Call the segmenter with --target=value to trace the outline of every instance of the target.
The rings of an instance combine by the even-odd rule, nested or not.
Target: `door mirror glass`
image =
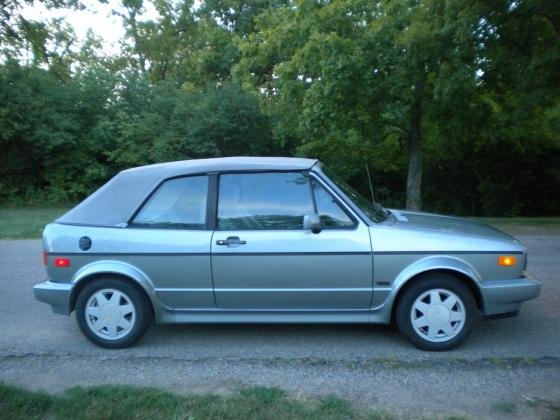
[[[304,230],[309,230],[313,233],[316,234],[320,233],[321,229],[321,223],[319,215],[315,213],[310,213],[312,214],[308,214],[304,215],[303,222],[303,226]]]

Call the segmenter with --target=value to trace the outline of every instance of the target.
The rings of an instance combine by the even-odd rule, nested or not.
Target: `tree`
[[[257,20],[258,31],[241,43],[242,59],[236,72],[263,93],[263,102],[274,105],[284,117],[290,115],[297,120],[290,125],[302,140],[300,151],[323,150],[327,153],[338,149],[337,156],[356,156],[346,164],[355,168],[359,157],[371,155],[368,151],[395,137],[408,150],[407,208],[421,209],[422,148],[423,124],[435,101],[454,94],[453,89],[445,89],[446,80],[467,81],[459,84],[458,89],[471,88],[475,85],[475,41],[471,35],[477,22],[477,16],[457,2],[395,0],[380,2],[355,0],[324,3],[301,1],[290,7],[263,14]]]
[[[377,198],[390,206],[478,215],[555,214],[560,200],[560,23],[560,11],[555,0],[438,1],[434,0],[250,0],[211,0],[195,5],[192,0],[172,2],[152,0],[160,16],[150,21],[143,19],[143,0],[123,0],[120,12],[126,32],[122,53],[113,57],[103,53],[100,40],[91,33],[80,46],[65,21],[35,22],[22,20],[19,10],[26,0],[3,2],[0,38],[3,56],[0,67],[0,200],[78,200],[121,168],[160,161],[239,154],[294,154],[320,158],[365,194],[369,193],[363,164],[371,166]],[[74,0],[45,0],[46,7],[80,7]]]
[[[72,79],[61,78],[55,73],[35,67],[23,67],[12,61],[0,67],[0,154],[2,161],[0,168],[0,199],[5,200],[15,197],[19,197],[34,201],[62,202],[80,198],[107,176],[103,171],[104,158],[103,149],[108,145],[98,143],[93,133],[100,117],[105,111],[107,100],[113,89],[111,74],[88,72]]]
[[[0,6],[0,52],[6,60],[11,59],[17,59],[21,58],[21,53],[26,51],[31,54],[35,55],[31,58],[39,61],[47,56],[46,45],[48,39],[53,40],[57,43],[61,41],[60,37],[52,36],[51,32],[46,23],[25,19],[21,14],[21,10],[24,5],[32,5],[34,0],[3,0]],[[77,0],[40,0],[36,3],[40,3],[48,9],[66,8],[77,9],[83,8],[83,5]],[[58,26],[63,26],[61,20],[55,20],[51,25]],[[66,27],[63,32],[67,33],[72,32]],[[58,30],[59,35],[62,32]]]
[[[273,140],[269,119],[260,112],[258,100],[254,95],[248,93],[238,84],[234,82],[228,82],[221,86],[209,86],[204,90],[187,94],[176,109],[173,118],[173,124],[189,153],[192,157],[249,155],[264,156],[276,154],[276,148]]]
[[[115,147],[108,153],[109,159],[119,167],[127,167],[156,162],[217,156],[245,155],[262,155],[275,154],[274,145],[268,119],[260,112],[257,99],[243,90],[238,84],[229,83],[219,86],[208,85],[204,90],[179,91],[172,83],[159,82],[157,86],[153,87],[139,81],[134,84],[129,81],[127,91],[123,92],[122,96],[110,118],[103,124],[106,133],[104,137],[114,139]]]

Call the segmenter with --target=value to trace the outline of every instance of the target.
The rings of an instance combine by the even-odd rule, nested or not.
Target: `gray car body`
[[[33,287],[36,298],[51,305],[54,312],[67,315],[73,311],[77,296],[86,283],[102,277],[117,276],[142,288],[151,302],[157,323],[251,322],[386,323],[391,322],[394,305],[404,287],[425,273],[444,272],[452,274],[470,288],[481,311],[488,316],[516,315],[522,302],[539,296],[541,284],[525,273],[527,250],[518,240],[490,226],[459,218],[416,212],[391,210],[388,218],[382,222],[371,221],[323,172],[320,163],[310,159],[237,157],[176,162],[142,167],[122,172],[72,210],[44,229],[43,242],[48,261],[47,270],[48,280]],[[324,186],[357,222],[352,229],[326,229],[317,234],[304,230],[261,230],[219,231],[209,223],[206,230],[154,229],[131,227],[128,221],[164,180],[169,178],[207,173],[216,186],[219,173],[289,171],[306,172]],[[246,244],[233,247],[218,246],[216,242],[230,236],[239,236]],[[499,255],[515,255],[518,263],[511,267],[498,266]],[[71,267],[54,267],[53,260],[57,257],[71,258]],[[91,239],[91,248],[82,251],[78,241],[85,236]],[[216,194],[209,193],[208,214],[215,208]]]

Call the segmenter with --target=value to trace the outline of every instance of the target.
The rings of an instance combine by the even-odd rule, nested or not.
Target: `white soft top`
[[[143,201],[157,185],[166,179],[179,176],[192,174],[231,171],[289,170],[308,170],[318,162],[314,159],[277,157],[227,157],[209,159],[187,160],[149,165],[128,169],[119,173],[75,207],[56,220],[57,223],[105,226],[117,226],[126,224]]]

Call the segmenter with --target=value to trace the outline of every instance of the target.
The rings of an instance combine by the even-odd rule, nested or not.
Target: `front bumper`
[[[55,313],[60,314],[69,315],[71,311],[71,295],[73,286],[72,284],[49,282],[51,281],[45,281],[34,286],[33,291],[36,299],[47,304],[51,305],[52,311]]]
[[[524,277],[508,280],[497,280],[480,282],[479,286],[483,302],[483,311],[485,316],[511,313],[519,311],[522,302],[535,298],[540,294],[541,286],[541,282],[532,278],[527,272]]]

